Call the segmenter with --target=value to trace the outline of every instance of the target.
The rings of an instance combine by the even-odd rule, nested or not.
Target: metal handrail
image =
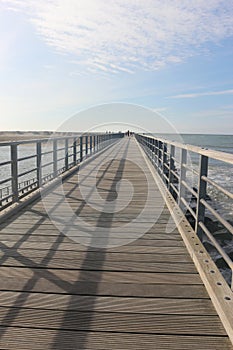
[[[100,150],[124,136],[122,133],[108,133],[104,134],[86,134],[83,136],[76,136],[78,135],[38,139],[18,141],[0,142],[0,147],[8,147],[10,158],[0,164],[0,171],[4,166],[8,165],[9,169],[7,169],[5,178],[0,180],[0,211],[12,204],[19,201],[22,197],[43,185],[68,170],[75,166],[91,154]],[[34,154],[18,156],[20,146],[30,144],[36,150]],[[26,164],[23,172],[19,173],[19,165],[31,159],[33,161],[31,165]],[[36,172],[36,177],[31,178],[26,176]],[[1,187],[4,183],[11,183],[7,186]],[[26,177],[26,179],[20,182],[19,178]],[[44,146],[49,146],[49,149],[44,149]],[[61,157],[61,151],[65,153]],[[46,171],[48,174],[41,174]]]
[[[231,259],[214,237],[205,224],[206,208],[229,233],[233,234],[233,226],[206,201],[207,193],[207,185],[211,185],[221,193],[225,194],[229,199],[233,199],[233,193],[219,185],[208,177],[208,169],[209,159],[213,159],[233,165],[233,155],[228,153],[218,151],[210,150],[196,146],[184,144],[155,137],[142,134],[136,134],[135,137],[142,146],[147,155],[155,167],[159,175],[177,202],[181,209],[186,214],[188,211],[192,216],[195,223],[195,232],[202,241],[204,232],[205,233],[231,270],[231,287],[233,290],[233,264]],[[199,156],[199,169],[197,170],[191,168],[187,160],[187,153],[189,151]],[[197,176],[198,180],[198,184],[197,191],[190,187],[186,180],[188,171],[191,171],[193,175]],[[190,205],[189,196],[190,201],[193,197],[196,201],[196,206],[195,211]],[[175,158],[176,148],[180,150],[180,161]],[[176,173],[176,166],[179,166],[179,174]],[[170,153],[168,149],[170,147]]]

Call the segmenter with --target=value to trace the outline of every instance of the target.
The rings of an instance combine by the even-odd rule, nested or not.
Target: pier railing
[[[79,136],[68,136],[30,140],[7,142],[0,142],[0,149],[1,159],[0,166],[0,211],[10,205],[19,201],[25,196],[78,164],[90,155],[106,147],[124,135],[120,133],[106,133],[104,134],[91,134]]]
[[[231,286],[233,290],[233,262],[230,256],[223,248],[207,224],[207,212],[221,224],[226,231],[233,235],[233,227],[230,221],[228,220],[214,208],[209,198],[207,189],[208,185],[232,201],[233,199],[233,193],[210,178],[208,174],[210,160],[214,160],[233,165],[233,155],[228,153],[200,148],[196,146],[184,144],[177,142],[140,134],[135,134],[136,138],[143,147],[146,153],[166,186],[178,204],[182,211],[192,219],[193,227],[200,240],[203,241],[203,233],[207,236],[209,240],[224,260],[231,272]],[[198,166],[195,167],[191,160],[194,155]],[[196,177],[196,182],[194,187],[192,179]]]

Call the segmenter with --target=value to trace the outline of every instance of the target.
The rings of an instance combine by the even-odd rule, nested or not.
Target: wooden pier
[[[79,171],[75,171],[62,182],[66,204],[64,208],[64,198],[60,196],[59,185],[52,188],[48,194],[44,193],[42,200],[38,198],[1,223],[0,260],[0,349],[30,350],[61,349],[68,350],[85,349],[112,350],[116,349],[175,350],[228,350],[233,348],[225,328],[229,331],[231,324],[223,325],[224,315],[218,314],[212,301],[215,297],[208,294],[205,285],[212,284],[205,279],[205,272],[199,276],[202,265],[190,257],[191,249],[201,256],[201,244],[196,236],[193,240],[193,248],[188,242],[192,241],[192,232],[186,221],[182,221],[190,238],[185,239],[178,225],[171,216],[171,210],[167,205],[150,165],[140,146],[134,137],[125,137],[99,153],[87,159],[85,163],[92,162],[92,166],[98,168],[96,182],[98,193],[108,208],[117,198],[117,184],[123,179],[131,183],[134,190],[133,196],[126,207],[117,211],[99,211],[84,199],[80,187]],[[223,307],[233,314],[231,296],[224,281],[215,270],[212,277],[216,283],[216,290],[223,287],[222,294],[228,296]],[[75,217],[83,221],[92,228],[91,234],[78,229],[78,222],[70,220],[66,222],[58,219],[70,215],[66,207],[71,207]],[[89,173],[84,161],[82,174],[91,180],[92,174]],[[147,211],[142,218],[138,216],[147,204]],[[118,232],[119,236],[113,236],[110,232]],[[209,270],[213,269],[211,261],[208,265]],[[151,193],[148,198],[148,187]],[[122,182],[122,186],[128,185]]]

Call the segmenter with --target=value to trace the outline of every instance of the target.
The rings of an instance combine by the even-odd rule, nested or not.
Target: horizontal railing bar
[[[200,199],[202,200],[200,201],[219,221],[232,235],[233,233],[233,226],[220,215],[218,214],[216,210],[211,207],[204,199]]]
[[[182,184],[187,188],[185,189],[188,189],[191,194],[195,196],[195,198],[199,198],[198,197],[197,191],[196,193],[184,180],[182,180]]]
[[[186,170],[194,173],[195,175],[199,175],[198,171],[195,170],[195,169],[188,165],[184,163],[182,165]]]
[[[43,168],[53,164],[53,161],[46,163],[42,165],[41,164],[41,168]]]
[[[5,166],[10,164],[13,162],[10,160],[8,161],[7,161],[0,163],[0,166]]]
[[[13,194],[12,193],[0,199],[0,202],[6,201],[10,198],[12,198]]]
[[[198,223],[201,228],[213,244],[214,246],[218,251],[221,255],[225,261],[229,266],[231,269],[232,271],[233,269],[233,261],[231,259],[220,245],[209,230],[206,227],[203,222],[200,222]]]
[[[176,193],[178,196],[178,192],[179,193],[177,188],[171,183],[170,184],[170,185],[172,188]]]
[[[177,165],[181,166],[181,162],[176,158],[174,158],[174,160],[175,164],[179,164]]]
[[[189,205],[186,200],[182,197],[181,196],[181,200],[184,205],[185,205],[188,210],[192,215],[195,220],[196,218],[196,213],[194,211]]]
[[[52,154],[53,152],[53,150],[49,151],[43,152],[41,152],[42,157],[44,155]]]
[[[202,176],[202,180],[203,180],[210,184],[216,188],[230,198],[233,199],[233,193],[230,192],[219,185],[214,181],[210,179],[205,176]]]
[[[175,171],[171,169],[172,170],[170,170],[173,175],[174,175],[179,181],[180,177]]]
[[[64,160],[65,160],[65,157],[60,157],[62,158],[57,158],[57,162]]]
[[[37,168],[32,168],[34,169],[31,169],[22,173],[18,174],[18,178],[28,174],[37,170]]]
[[[17,159],[18,163],[20,161],[22,161],[30,159],[35,158],[38,156],[35,154],[33,155],[22,157]]]
[[[163,164],[165,168],[166,167],[168,169],[169,169],[169,165],[168,165],[165,163]]]
[[[12,177],[10,177],[6,179],[0,181],[0,185],[5,184],[3,183],[10,182],[12,179]],[[5,186],[4,188],[6,188]]]

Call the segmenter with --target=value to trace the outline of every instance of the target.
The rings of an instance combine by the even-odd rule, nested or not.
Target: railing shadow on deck
[[[74,284],[60,278],[59,279],[53,274],[52,269],[48,269],[48,265],[51,261],[62,243],[67,236],[60,232],[48,251],[39,264],[26,256],[24,256],[22,252],[18,252],[23,243],[27,242],[33,234],[49,217],[47,213],[33,209],[40,200],[36,200],[35,202],[27,207],[26,211],[39,215],[38,219],[12,247],[8,247],[6,243],[0,242],[0,250],[5,253],[0,259],[0,265],[5,264],[8,258],[13,257],[20,263],[26,267],[33,270],[33,276],[27,280],[23,288],[18,292],[20,293],[2,321],[0,331],[0,340],[10,326],[13,324],[34,288],[37,282],[42,278],[51,281],[68,294],[72,293],[68,307],[64,314],[63,320],[60,329],[61,331],[68,328],[66,326],[67,319],[66,315],[70,309],[69,305],[72,305],[74,296],[80,282],[84,280],[88,270],[86,266],[93,253],[93,249],[90,243],[90,248],[86,250],[86,255],[80,268],[80,273],[78,279]],[[95,302],[95,298],[90,306],[90,311],[89,316],[86,320],[87,333],[82,332],[82,336],[79,331],[75,337],[75,334],[69,336],[69,343],[78,348],[84,348],[89,326],[91,323]],[[98,253],[102,254],[102,258],[96,261],[96,281],[92,283],[92,296],[97,295],[98,285],[101,280],[102,269],[105,259],[105,249],[97,249]],[[112,194],[116,189],[116,185],[119,180],[119,174],[122,174],[125,163],[124,159],[118,162],[118,167],[106,200],[106,206],[112,199]],[[58,331],[54,340],[53,349],[64,349],[66,340],[63,337],[62,332]],[[80,214],[85,207],[85,202],[79,201],[79,206],[75,212],[75,216]],[[74,182],[73,187],[65,195],[70,196],[80,184]],[[100,182],[114,161],[114,159],[109,164],[97,182]],[[104,212],[99,216],[96,227],[100,226],[104,216]],[[15,220],[21,215],[22,210],[12,217],[11,221]],[[108,214],[108,227],[110,228],[112,224]],[[7,227],[9,222],[1,224],[1,228]],[[59,204],[59,200],[54,206],[54,211]],[[113,212],[112,219],[115,216]]]
[[[103,266],[105,261],[106,249],[104,248],[98,248],[99,256],[101,253],[101,258],[95,261],[96,265],[95,274],[95,280],[92,284],[92,294],[94,297],[91,301],[89,305],[90,312],[86,315],[85,319],[86,331],[78,334],[77,335],[73,334],[69,336],[69,343],[72,348],[84,349],[87,340],[88,334],[89,329],[93,318],[93,314],[95,306],[95,298],[98,294],[98,286],[101,281],[103,270]],[[116,186],[119,180],[119,173],[121,178],[125,165],[125,159],[118,161],[112,159],[108,164],[106,168],[101,176],[98,180],[97,186],[101,181],[105,175],[114,163],[118,162],[118,167],[114,177],[106,199],[106,206],[108,206],[108,202],[112,200],[113,194],[111,193],[116,192]],[[92,245],[96,240],[95,231],[91,240],[90,246],[87,250],[86,255],[84,259],[80,268],[80,273],[79,277],[73,286],[75,291],[76,286],[78,287],[80,281],[86,280],[85,275],[87,274],[86,267],[91,258],[93,254],[93,250]],[[53,345],[52,349],[63,349],[67,346],[67,341],[62,333],[58,332]],[[64,314],[63,321],[61,326],[61,330],[68,329],[67,324],[68,317],[66,317],[70,312],[71,309],[74,302],[75,295],[71,295],[67,310]],[[105,216],[104,210],[99,216],[96,224],[96,228],[101,227],[101,224]],[[110,215],[108,215],[107,228],[111,228],[114,216],[114,212]],[[80,212],[80,208],[75,214],[78,215]],[[125,152],[127,154],[127,148]],[[107,243],[107,237],[106,240]]]

